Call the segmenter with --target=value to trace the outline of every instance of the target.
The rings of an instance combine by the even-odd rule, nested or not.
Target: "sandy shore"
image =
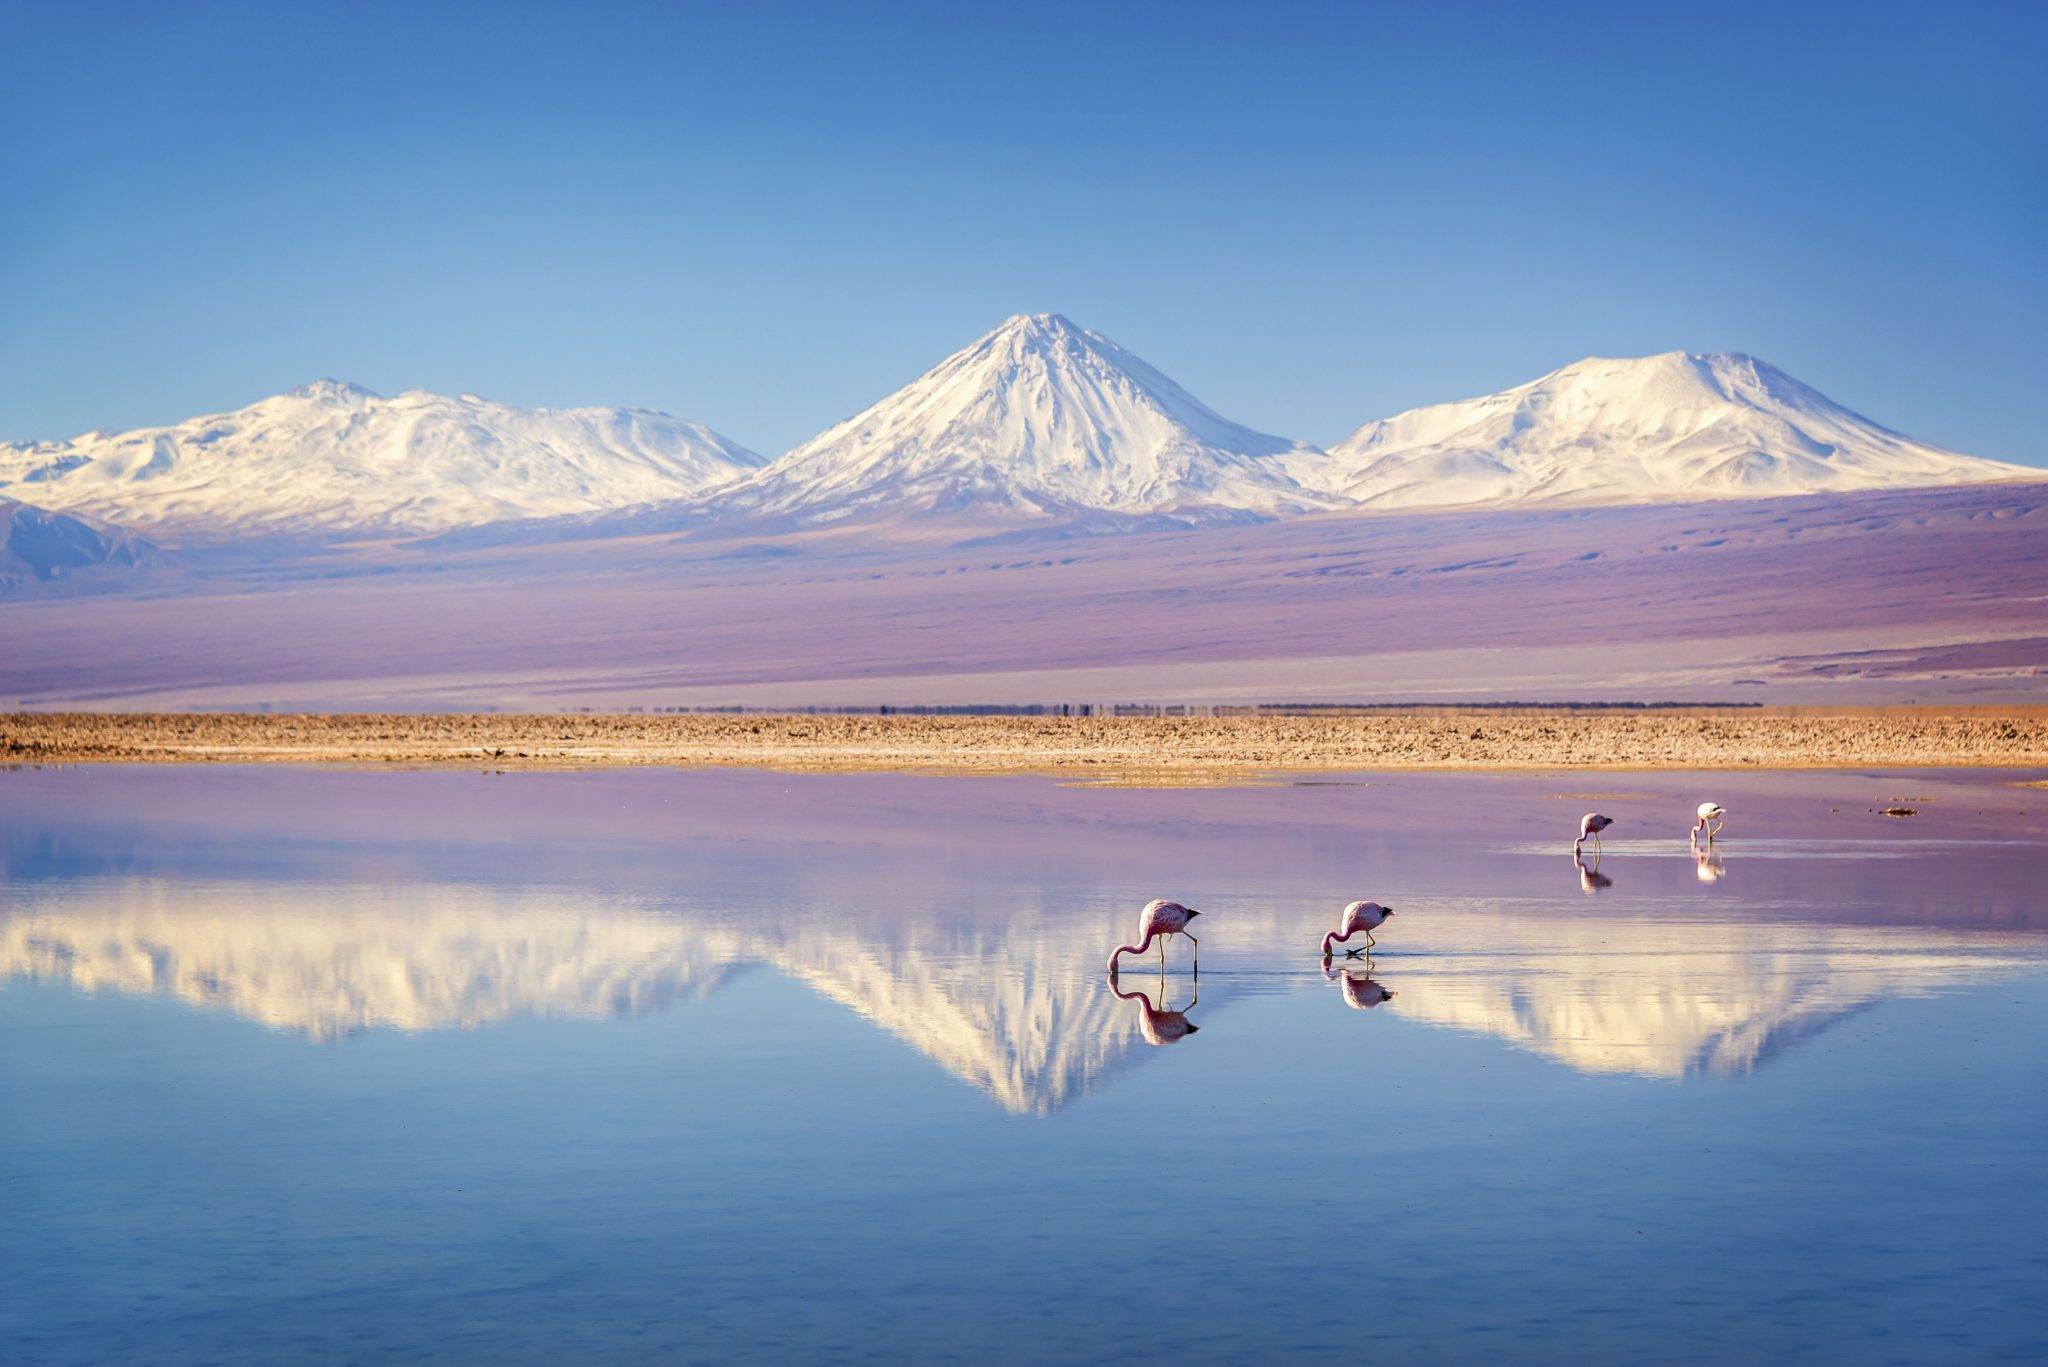
[[[1547,769],[1578,766],[1630,769],[1669,769],[1957,766],[2048,766],[2048,707],[2000,708],[1566,710],[1408,709],[1311,716],[1027,717],[632,715],[623,716],[154,714],[0,714],[0,762],[238,762],[482,767],[745,766],[794,769],[1053,772],[1106,781],[1204,781],[1271,773],[1387,769]]]

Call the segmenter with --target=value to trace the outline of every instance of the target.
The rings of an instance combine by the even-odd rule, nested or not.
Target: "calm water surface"
[[[0,1355],[7,1362],[1259,1361],[1386,1354],[1410,1361],[2032,1361],[2048,1350],[2048,897],[2048,793],[1994,774],[1410,776],[1217,790],[1079,789],[1044,780],[662,772],[514,775],[112,767],[0,771]],[[1105,982],[1102,960],[1154,895],[1202,907],[1199,979],[1182,942]],[[1398,908],[1372,959],[1318,963],[1317,938],[1359,896]],[[1691,806],[1711,797],[1731,811],[1711,858],[1687,849]],[[1580,813],[1617,816],[1596,868],[1569,856]]]

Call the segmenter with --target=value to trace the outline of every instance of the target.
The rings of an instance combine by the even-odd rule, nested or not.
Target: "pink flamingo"
[[[1360,900],[1345,906],[1338,928],[1327,933],[1321,942],[1322,957],[1326,961],[1332,958],[1332,943],[1343,942],[1362,932],[1366,935],[1366,945],[1360,949],[1347,950],[1347,957],[1355,957],[1363,951],[1377,946],[1371,931],[1384,924],[1386,918],[1394,914],[1394,909],[1369,901]]]
[[[1113,980],[1118,974],[1118,958],[1125,953],[1143,953],[1158,939],[1162,968],[1164,964],[1164,939],[1175,934],[1185,935],[1195,947],[1195,968],[1198,973],[1198,941],[1186,929],[1189,922],[1201,912],[1172,901],[1156,899],[1147,904],[1140,913],[1137,943],[1119,946],[1108,959],[1108,973]]]
[[[1700,803],[1697,809],[1697,820],[1692,832],[1692,840],[1696,843],[1699,835],[1704,830],[1707,834],[1710,845],[1718,833],[1726,810],[1721,805],[1710,802]]]
[[[1113,994],[1123,1000],[1136,1000],[1141,1004],[1140,1031],[1146,1043],[1155,1046],[1177,1043],[1188,1035],[1198,1032],[1200,1027],[1188,1021],[1184,1010],[1166,1010],[1157,1008],[1142,988],[1127,992],[1119,989],[1112,975],[1111,986]],[[1188,1010],[1199,1004],[1197,998],[1190,1001]],[[1162,981],[1161,1000],[1166,1000]]]
[[[1579,836],[1574,846],[1575,857],[1578,855],[1586,839],[1590,838],[1594,840],[1597,852],[1600,847],[1599,833],[1614,824],[1611,818],[1597,812],[1585,815],[1582,819]]]

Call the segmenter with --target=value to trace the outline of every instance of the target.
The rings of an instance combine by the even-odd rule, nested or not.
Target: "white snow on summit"
[[[1339,501],[1302,486],[1293,465],[1323,453],[1296,441],[1256,432],[1222,418],[1165,376],[1117,344],[1056,314],[1017,315],[894,394],[789,452],[752,478],[709,501],[715,515],[783,516],[810,526],[868,513],[911,515],[962,513],[998,521],[1055,518],[1079,512],[1162,517],[1194,522],[1264,518],[1337,506]]]
[[[1775,368],[1746,355],[1673,352],[1643,358],[1582,360],[1527,384],[1487,397],[1421,408],[1366,424],[1331,448],[1329,463],[1318,467],[1326,489],[1369,509],[1552,504],[1614,504],[1758,497],[2041,477],[2041,471],[1965,456],[1912,440],[1857,415]]]
[[[385,399],[360,386],[324,379],[233,412],[123,433],[92,432],[66,442],[0,443],[0,494],[47,509],[84,513],[123,525],[161,527],[200,538],[265,534],[407,534],[503,520],[581,513],[696,494],[758,468],[764,459],[700,425],[639,409],[522,409],[468,395],[452,399],[415,391]]]
[[[1018,315],[871,407],[770,462],[699,425],[632,408],[521,409],[467,395],[451,399],[415,391],[389,398],[327,379],[230,413],[125,433],[91,432],[66,443],[0,443],[0,497],[148,531],[167,545],[279,535],[356,538],[450,533],[450,544],[476,545],[659,534],[840,528],[928,538],[1260,521],[1317,512],[1680,502],[2041,479],[2043,471],[1968,457],[1912,440],[1861,417],[1773,367],[1738,353],[1585,360],[1498,395],[1417,409],[1365,425],[1329,451],[1231,423],[1119,345],[1056,314]]]

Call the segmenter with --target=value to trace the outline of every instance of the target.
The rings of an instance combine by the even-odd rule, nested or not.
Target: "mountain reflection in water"
[[[1101,976],[1100,954],[1123,922],[1048,906],[950,916],[837,910],[828,920],[765,906],[741,916],[623,906],[481,886],[296,886],[285,901],[275,885],[119,877],[17,890],[0,913],[0,977],[58,982],[82,992],[169,996],[328,1044],[375,1028],[411,1032],[479,1028],[518,1018],[599,1020],[678,1008],[757,965],[784,975],[899,1038],[1014,1113],[1048,1113],[1100,1086],[1148,1050],[1196,1031],[1168,998],[1193,988],[1183,975],[1121,991]],[[1886,997],[1925,996],[2037,964],[2033,950],[2004,936],[1912,928],[1543,915],[1467,900],[1418,909],[1370,967],[1324,975],[1296,923],[1254,909],[1229,911],[1230,951],[1205,978],[1211,1014],[1252,992],[1337,985],[1346,1004],[1415,1022],[1495,1037],[1583,1071],[1680,1079],[1745,1073],[1831,1023]]]

